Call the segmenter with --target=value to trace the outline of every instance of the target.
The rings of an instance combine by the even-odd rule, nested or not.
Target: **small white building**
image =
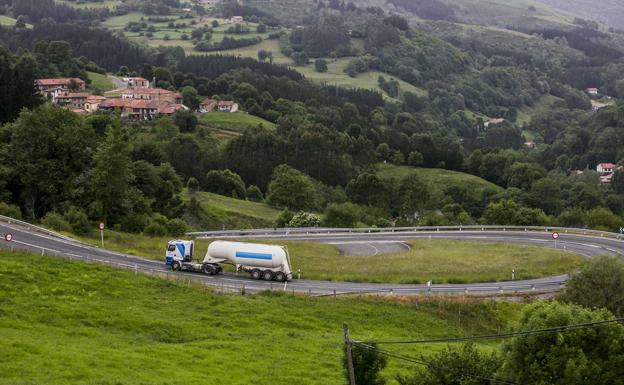
[[[588,94],[593,95],[598,95],[599,93],[599,92],[598,88],[587,88],[586,91]]]

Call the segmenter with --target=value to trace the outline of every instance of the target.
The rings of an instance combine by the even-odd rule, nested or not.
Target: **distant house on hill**
[[[505,120],[504,118],[495,118],[497,119],[492,119],[484,123],[484,127],[487,129],[490,125],[496,125],[501,124],[506,121]]]
[[[615,171],[616,165],[612,163],[601,163],[597,165],[596,170],[598,173],[603,174],[612,173]]]
[[[587,88],[586,91],[588,94],[593,95],[594,95],[594,96],[599,94],[599,92],[598,88]]]
[[[244,20],[243,16],[233,16],[230,20],[230,22],[235,24],[242,23]]]
[[[202,113],[217,112],[234,112],[238,111],[239,107],[238,103],[231,101],[223,101],[212,99],[205,99],[200,105],[199,111]]]

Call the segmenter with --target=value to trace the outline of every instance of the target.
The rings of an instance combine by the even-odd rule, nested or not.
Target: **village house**
[[[177,104],[181,104],[183,99],[181,94],[176,92],[171,91],[159,88],[146,88],[141,87],[137,88],[131,88],[121,91],[121,98],[124,99],[150,100],[153,101],[165,101]]]
[[[85,91],[86,87],[86,83],[82,79],[76,78],[59,78],[57,79],[37,79],[35,82],[38,92],[48,97],[52,97],[55,91],[60,90]]]
[[[238,24],[243,22],[244,20],[243,16],[233,16],[230,20],[231,23]]]
[[[595,96],[599,94],[599,92],[598,88],[587,88],[586,91],[589,94]]]
[[[127,85],[128,88],[148,88],[150,87],[150,83],[147,79],[140,77],[125,77],[127,78],[123,78],[123,80]]]
[[[68,90],[64,90],[60,89],[55,90],[52,97],[52,102],[59,105],[74,109],[82,109],[86,101],[89,94],[82,92],[73,92]]]
[[[87,97],[83,107],[83,110],[87,113],[93,113],[97,112],[101,103],[107,100],[107,98],[102,96],[92,95],[87,96]]]
[[[121,111],[121,117],[130,120],[149,120],[161,115],[171,115],[180,110],[189,110],[186,106],[178,103],[174,103],[164,100],[151,100],[143,99],[121,98],[108,98],[99,104],[98,109],[108,111]]]
[[[200,105],[199,111],[202,113],[217,112],[234,112],[238,111],[239,107],[238,103],[231,101],[223,101],[212,99],[205,99]]]

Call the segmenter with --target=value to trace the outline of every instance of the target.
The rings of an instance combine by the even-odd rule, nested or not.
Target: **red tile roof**
[[[72,80],[76,83],[80,84],[84,84],[85,83],[82,79],[76,78],[59,78],[57,79],[38,79],[34,82],[38,85],[45,86],[63,85],[67,85],[71,84]]]
[[[611,169],[616,167],[616,165],[612,163],[602,163],[598,165],[600,166],[604,169]]]

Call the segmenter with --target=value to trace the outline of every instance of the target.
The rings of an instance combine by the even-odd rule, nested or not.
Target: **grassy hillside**
[[[485,189],[492,189],[498,192],[502,192],[503,188],[478,177],[473,175],[449,170],[439,169],[416,168],[407,166],[397,166],[390,164],[378,164],[378,175],[383,178],[394,178],[401,179],[410,174],[417,174],[422,180],[428,184],[435,190],[443,190],[448,187],[454,185],[468,187],[474,191],[481,191]]]
[[[2,15],[0,15],[0,26],[6,26],[13,27],[15,24],[17,20],[8,16]],[[26,25],[29,29],[34,27],[32,25],[27,23]]]
[[[584,18],[599,21],[611,27],[620,28],[624,28],[624,3],[620,0],[594,0],[590,1],[584,0],[536,0],[552,7],[576,14],[580,15]]]
[[[198,207],[195,211],[189,212],[187,220],[197,228],[203,230],[219,230],[223,228],[230,229],[261,228],[272,227],[281,211],[266,204],[231,198],[207,192],[199,192],[194,195],[198,203]],[[187,192],[183,196],[184,201],[189,201],[190,197]]]
[[[455,304],[446,302],[414,304],[408,301],[399,303],[376,299],[312,299],[273,294],[252,296],[218,295],[192,288],[177,287],[167,282],[105,267],[30,255],[1,253],[0,276],[0,353],[0,384],[22,385],[29,384],[166,384],[170,385],[213,384],[343,384],[341,361],[342,347],[342,322],[348,322],[354,339],[410,339],[498,332],[510,322],[521,305],[502,303]],[[400,361],[392,360],[383,374],[394,384],[394,374],[413,369]],[[396,348],[404,354],[428,354],[444,346],[420,346]],[[497,345],[487,345],[488,350]]]
[[[270,129],[275,129],[275,124],[259,117],[240,111],[239,112],[229,113],[215,112],[203,114],[200,119],[200,123],[206,124],[217,128],[231,130],[241,132],[248,128],[261,126]]]
[[[105,92],[115,89],[113,82],[105,75],[97,73],[92,72],[88,72],[88,76],[91,81],[90,88],[97,89]]]
[[[517,117],[516,124],[521,125],[530,123],[532,117],[536,115],[547,111],[558,101],[562,101],[562,99],[551,95],[546,95],[542,97],[538,103],[531,107],[525,107],[518,111]]]

